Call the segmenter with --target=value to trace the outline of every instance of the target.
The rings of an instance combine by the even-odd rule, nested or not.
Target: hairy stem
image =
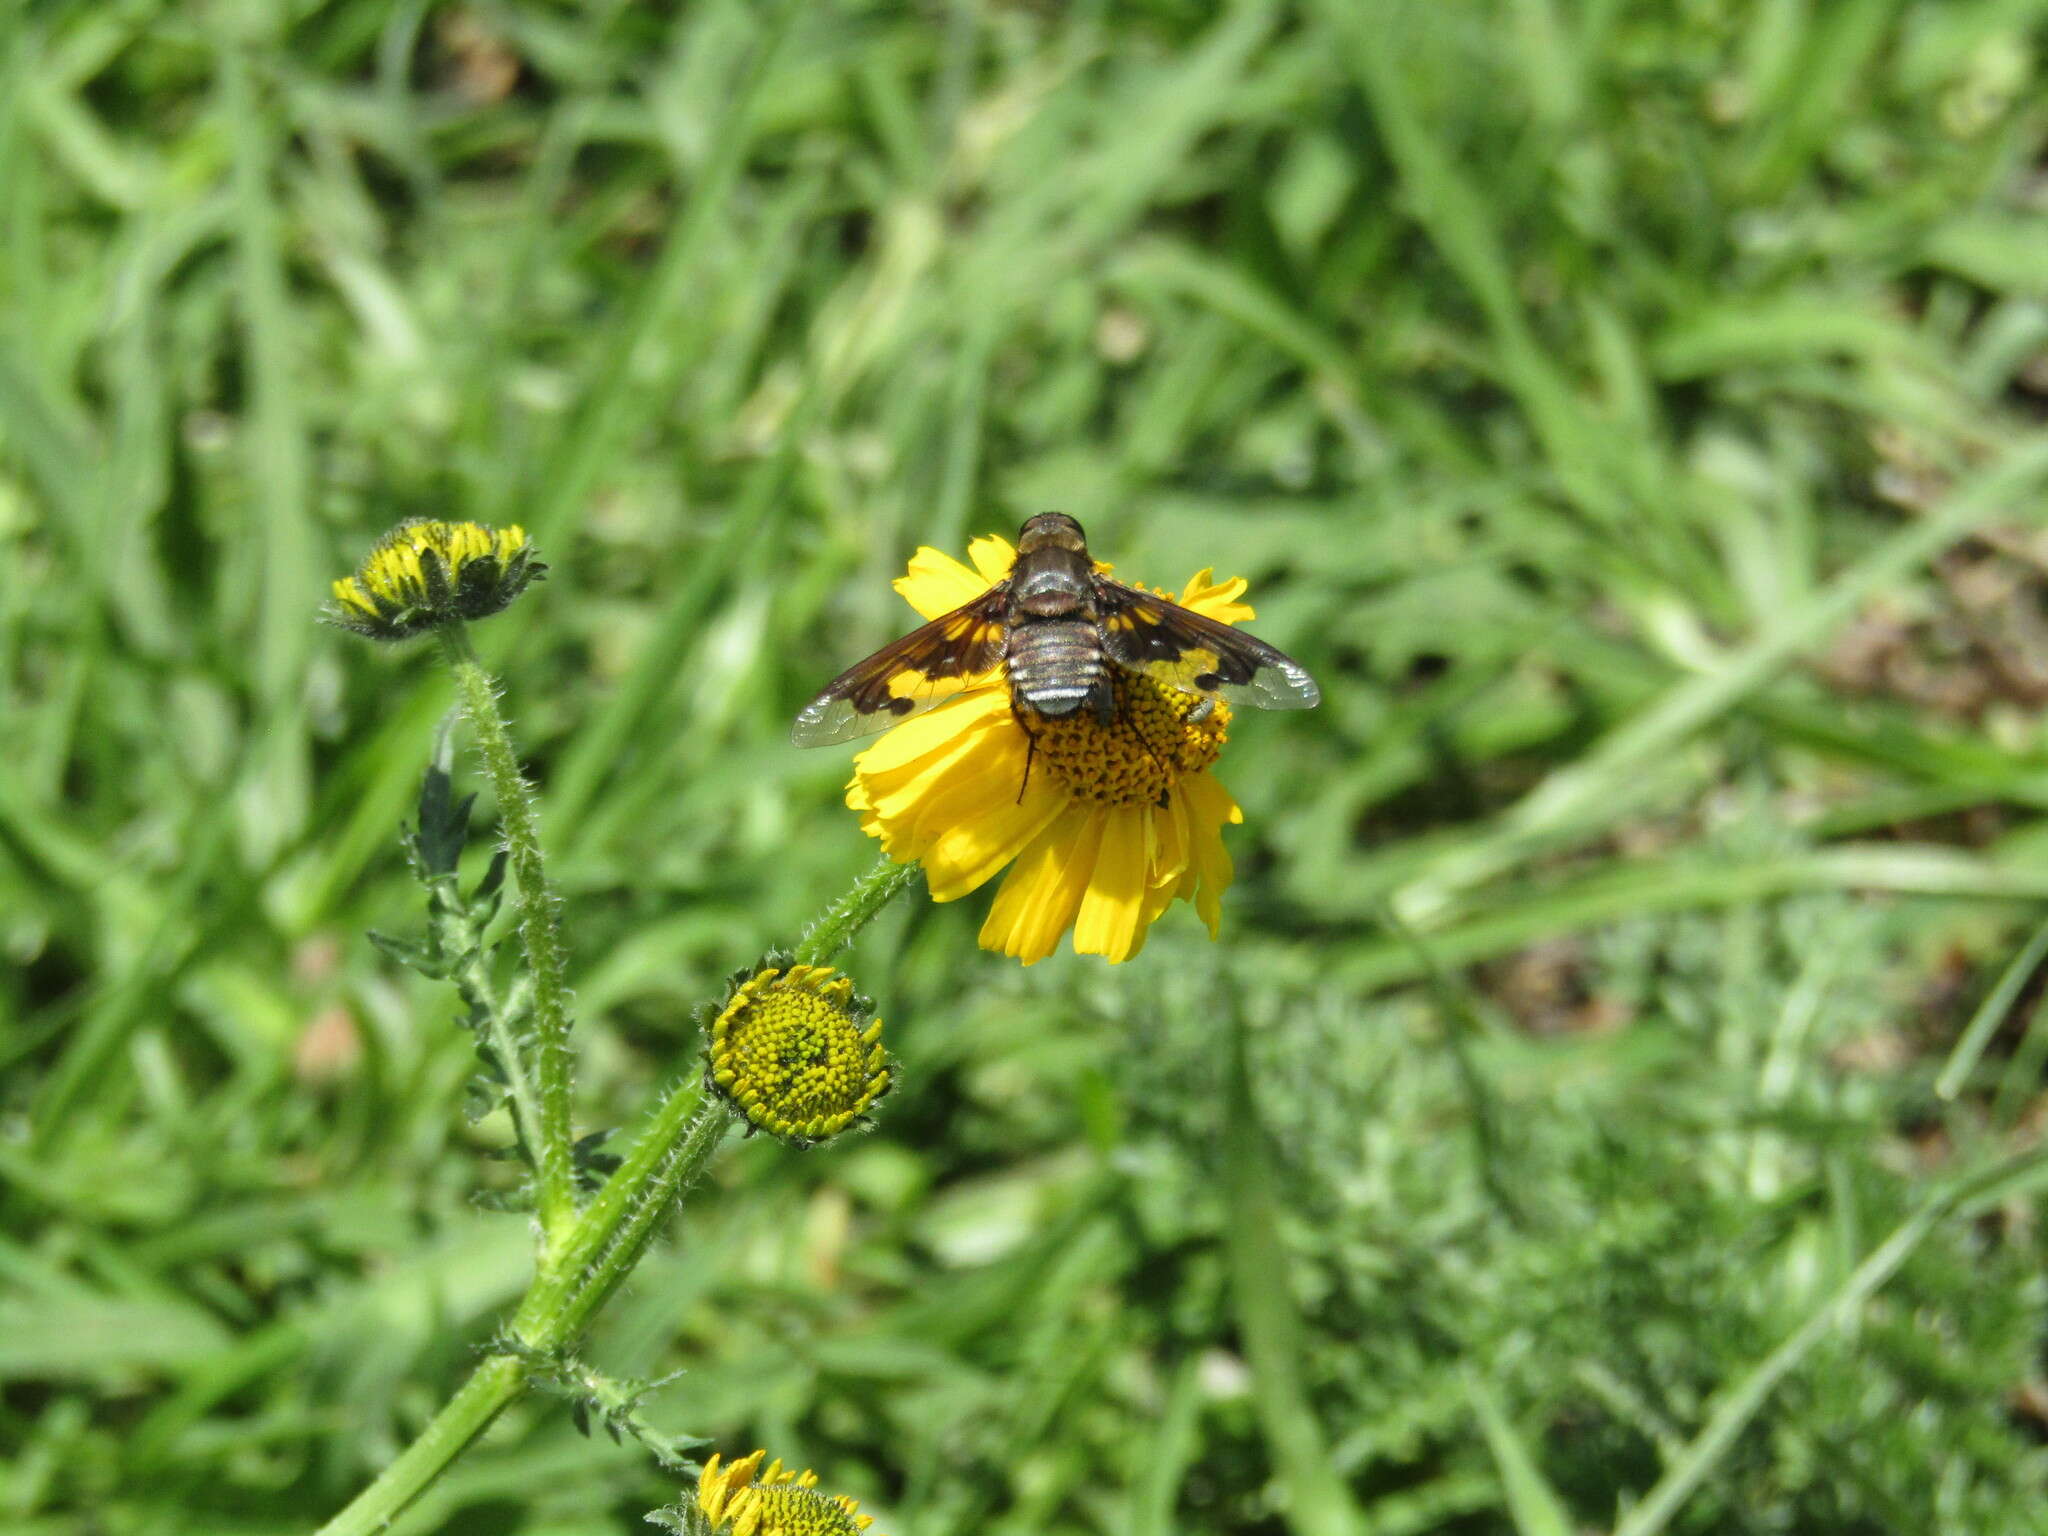
[[[479,752],[495,790],[514,883],[518,929],[534,982],[539,1118],[534,1142],[538,1212],[549,1255],[548,1268],[575,1215],[570,1114],[571,1055],[567,1008],[566,957],[559,929],[557,899],[547,881],[539,837],[535,792],[523,775],[497,702],[495,686],[478,659],[463,624],[445,624],[437,631],[457,685],[459,700],[476,736]]]
[[[666,1217],[694,1183],[738,1120],[721,1100],[705,1097],[699,1104],[683,1136],[650,1173],[594,1263],[562,1305],[555,1322],[565,1339],[575,1337],[635,1268]]]
[[[321,1529],[318,1536],[363,1536],[386,1529],[397,1514],[488,1426],[498,1413],[525,1389],[528,1370],[526,1362],[512,1355],[495,1355],[484,1361],[407,1449],[382,1472],[369,1487]]]
[[[463,1000],[484,1017],[486,1035],[504,1071],[519,1144],[533,1149],[538,1161],[541,1117],[536,1088],[489,972],[479,932],[466,935],[470,943],[448,975]]]
[[[879,911],[914,880],[919,870],[915,864],[898,864],[884,856],[808,929],[794,951],[795,964],[820,965],[844,948]]]
[[[665,1216],[702,1171],[735,1122],[730,1110],[720,1101],[706,1099],[691,1085],[673,1090],[635,1148],[636,1157],[620,1168],[604,1193],[576,1221],[569,1252],[587,1242],[598,1252],[590,1268],[551,1267],[536,1278],[510,1327],[518,1351],[489,1357],[417,1438],[378,1478],[319,1532],[317,1536],[358,1536],[383,1529],[471,1443],[501,1410],[525,1390],[533,1364],[564,1353],[637,1264]]]
[[[618,1248],[623,1230],[631,1226],[659,1187],[671,1186],[679,1190],[696,1176],[720,1139],[731,1114],[722,1103],[705,1101],[694,1081],[675,1084],[658,1106],[617,1171],[616,1169],[584,1210],[549,1274],[538,1279],[516,1313],[510,1331],[531,1348],[547,1348],[568,1300],[585,1289],[586,1276],[593,1264],[603,1267]],[[694,1164],[677,1184],[669,1176],[682,1149],[697,1139],[709,1120],[720,1124],[721,1135],[696,1152]]]

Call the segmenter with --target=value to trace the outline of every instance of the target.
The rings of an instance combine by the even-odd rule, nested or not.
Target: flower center
[[[1231,714],[1228,706],[1120,669],[1113,671],[1116,709],[1106,725],[1087,704],[1066,717],[1033,716],[1025,725],[1033,739],[1035,758],[1078,798],[1116,805],[1160,804],[1178,781],[1213,764],[1226,741]]]
[[[745,982],[715,1020],[711,1030],[710,1062],[712,1081],[759,1128],[780,1137],[810,1142],[836,1134],[868,1109],[889,1088],[891,1075],[880,1041],[880,1023],[871,1025],[851,1011],[851,983],[824,967],[793,966],[783,973],[769,967]]]
[[[743,1492],[733,1507],[733,1530],[747,1529],[757,1536],[858,1536],[868,1522],[848,1509],[847,1501],[804,1486],[753,1487]]]

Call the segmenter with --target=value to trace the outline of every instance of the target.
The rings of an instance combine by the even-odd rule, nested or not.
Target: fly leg
[[[1094,712],[1099,725],[1106,729],[1114,723],[1119,711],[1119,699],[1112,680],[1106,675],[1099,678],[1092,687],[1087,702]]]
[[[1024,774],[1016,798],[1016,804],[1021,804],[1028,786],[1036,747],[1036,734],[1031,728],[1027,719],[1028,709],[1019,707],[1013,700],[1012,715],[1027,738],[1027,755]]]

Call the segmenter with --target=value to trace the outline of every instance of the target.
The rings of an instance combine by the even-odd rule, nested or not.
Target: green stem
[[[350,1536],[382,1530],[526,1387],[532,1361],[545,1361],[565,1350],[638,1264],[664,1217],[697,1178],[736,1121],[723,1101],[705,1099],[693,1085],[680,1085],[670,1093],[629,1157],[573,1226],[563,1259],[585,1252],[584,1263],[549,1265],[535,1280],[510,1327],[520,1353],[490,1357],[412,1443],[377,1479],[320,1531],[319,1536]]]
[[[410,1446],[354,1500],[322,1528],[317,1536],[364,1536],[386,1529],[399,1512],[484,1430],[496,1415],[525,1388],[528,1366],[515,1356],[499,1355],[487,1359]]]
[[[716,1145],[716,1140],[692,1153],[694,1164],[683,1170],[680,1182],[665,1178],[714,1115],[729,1121],[730,1115],[721,1103],[706,1104],[699,1110],[702,1095],[695,1083],[685,1081],[670,1090],[623,1161],[589,1203],[560,1250],[560,1257],[530,1290],[512,1321],[511,1334],[530,1348],[545,1349],[558,1342],[563,1309],[573,1295],[581,1294],[593,1263],[607,1269],[623,1229],[631,1225],[659,1186],[670,1184],[679,1191],[696,1176]]]
[[[665,1218],[689,1190],[738,1120],[723,1100],[707,1097],[701,1102],[683,1138],[657,1166],[631,1202],[623,1223],[558,1313],[557,1326],[564,1340],[573,1339],[634,1270]]]
[[[516,1033],[511,1027],[489,973],[481,944],[473,944],[448,975],[462,999],[483,1015],[490,1044],[504,1068],[516,1131],[522,1145],[539,1148],[541,1117],[535,1085],[521,1053]]]
[[[480,663],[463,624],[449,622],[437,631],[499,804],[500,817],[516,889],[516,909],[521,940],[534,980],[539,1118],[534,1142],[538,1213],[550,1256],[575,1218],[570,1111],[571,1054],[567,1010],[566,957],[558,926],[557,901],[545,875],[534,790],[524,778],[497,702],[495,685]]]
[[[891,900],[909,886],[919,871],[915,864],[898,864],[884,856],[808,929],[794,951],[794,962],[801,965],[816,965],[824,963],[853,940],[856,934]]]

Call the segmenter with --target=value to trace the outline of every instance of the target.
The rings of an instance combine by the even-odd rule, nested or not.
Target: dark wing
[[[839,676],[796,716],[791,738],[798,747],[830,745],[879,731],[957,694],[1000,666],[1004,655],[1008,582],[878,650]]]
[[[1098,576],[1095,583],[1098,620],[1106,652],[1121,666],[1171,687],[1241,705],[1272,709],[1313,708],[1320,702],[1319,688],[1304,668],[1284,653],[1249,634],[1199,614],[1155,594]]]

